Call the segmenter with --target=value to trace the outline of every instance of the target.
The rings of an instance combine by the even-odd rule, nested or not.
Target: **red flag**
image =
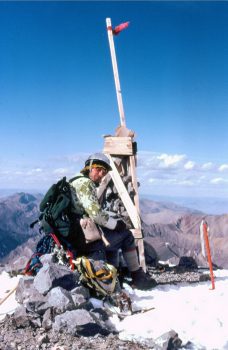
[[[113,30],[113,34],[116,35],[118,35],[120,32],[128,27],[130,22],[126,22],[122,23],[114,28]]]

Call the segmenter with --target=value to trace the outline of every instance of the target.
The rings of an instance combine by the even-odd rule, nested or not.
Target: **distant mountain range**
[[[177,257],[186,256],[190,256],[194,257],[199,265],[203,266],[207,266],[207,262],[203,257],[201,253],[200,232],[200,225],[203,218],[208,223],[210,231],[210,243],[213,262],[217,265],[223,267],[228,267],[228,258],[227,254],[228,244],[228,214],[220,215],[207,215],[201,212],[172,204],[168,205],[167,203],[155,202],[145,199],[141,201],[141,215],[143,223],[143,228],[145,240],[153,246],[158,253],[160,260],[168,260],[171,262],[177,262]]]
[[[34,195],[26,193],[21,192],[4,198],[0,198],[0,258],[2,258],[8,254],[19,245],[23,243],[28,240],[31,236],[37,235],[37,229],[33,230],[30,229],[29,226],[38,216],[38,211],[39,205],[42,195]]]
[[[149,200],[144,198],[140,200],[140,205],[144,236],[146,241],[154,247],[160,260],[168,260],[173,263],[178,256],[193,256],[201,266],[207,264],[201,254],[199,228],[202,218],[206,219],[210,227],[211,238],[210,238],[213,261],[217,265],[228,268],[228,258],[227,254],[228,244],[228,214],[220,215],[207,215],[200,211],[192,209],[169,202],[162,202]],[[38,232],[38,226],[34,231],[29,228],[30,223],[34,221],[39,215],[39,204],[42,198],[41,194],[31,194],[20,192],[4,198],[0,198],[0,261],[5,262],[21,257],[23,254],[28,256],[41,236]]]
[[[153,201],[162,202],[166,202],[171,204],[174,203],[180,206],[189,208],[193,210],[197,210],[211,215],[219,215],[228,213],[228,198],[224,198],[204,197],[190,197],[166,196],[152,195],[148,195],[142,194],[141,197],[142,198],[148,199]]]
[[[149,200],[161,203],[167,203],[168,206],[171,206],[175,204],[193,211],[197,210],[207,214],[214,215],[220,215],[228,213],[228,198],[202,197],[190,197],[176,196],[154,195],[140,194],[140,199],[149,199]],[[0,189],[0,198],[5,197],[12,195],[16,193],[25,192],[24,190],[12,189]],[[36,195],[40,192],[42,193],[42,191],[32,190],[26,190],[27,193],[32,193]],[[47,189],[44,189],[43,193],[45,193]]]

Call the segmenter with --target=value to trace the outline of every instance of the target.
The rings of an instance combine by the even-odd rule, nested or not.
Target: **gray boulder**
[[[95,317],[89,312],[85,310],[79,309],[78,310],[68,311],[62,314],[55,317],[55,320],[53,325],[53,329],[58,332],[64,332],[69,333],[73,335],[77,335],[77,329],[81,326],[88,324],[95,323]]]
[[[53,324],[53,328],[56,332],[67,333],[76,336],[93,336],[97,334],[107,335],[111,332],[101,324],[94,314],[83,309],[77,309],[79,310],[67,311],[63,314],[56,316]]]
[[[37,290],[34,286],[33,281],[34,283],[34,278],[25,276],[19,280],[19,283],[16,292],[15,297],[17,301],[25,306],[27,311],[31,313],[37,313],[41,315],[45,312],[47,307],[45,305],[47,298]]]
[[[30,326],[30,318],[26,311],[26,308],[22,305],[21,305],[15,310],[14,315],[14,322],[17,328],[22,327],[24,328]]]
[[[181,349],[182,347],[182,342],[178,335],[174,330],[171,330],[163,334],[159,337],[155,339],[154,340],[154,344],[156,349],[161,350],[174,350]]]
[[[41,319],[39,314],[35,313],[32,314],[28,313],[26,307],[25,307],[22,305],[21,305],[15,310],[13,319],[14,325],[15,326],[18,328],[26,328],[32,326],[30,327],[36,328],[40,328],[41,326]]]
[[[58,313],[62,313],[68,310],[72,310],[74,307],[74,303],[70,292],[66,290],[61,287],[55,287],[48,292],[47,297],[47,301],[46,305],[48,309],[49,308],[52,307],[55,312]]]
[[[43,315],[45,312],[47,308],[46,304],[47,300],[47,297],[38,292],[34,287],[32,290],[31,288],[31,293],[29,299],[24,302],[24,304],[28,312],[33,313],[37,313],[41,315]]]
[[[89,289],[85,287],[82,285],[79,286],[71,290],[71,294],[74,295],[74,294],[78,294],[82,295],[87,301],[90,297],[90,294]]]
[[[53,312],[51,308],[50,308],[46,310],[43,316],[42,323],[42,328],[46,330],[46,331],[51,329],[52,327],[53,316]]]
[[[71,290],[79,285],[80,285],[79,278],[79,274],[70,270],[69,267],[56,264],[52,262],[47,263],[49,264],[44,264],[44,265],[37,274],[34,279],[34,285],[37,290],[42,294],[44,295],[48,293],[52,288],[60,286],[67,290]]]
[[[71,296],[73,300],[76,309],[77,308],[85,307],[86,303],[88,303],[89,297],[90,299],[90,294],[88,289],[82,286],[81,286],[74,288],[71,292]]]
[[[15,298],[18,303],[22,303],[30,297],[32,289],[34,289],[33,282],[35,277],[25,276],[21,278],[20,279],[16,290],[15,297]]]

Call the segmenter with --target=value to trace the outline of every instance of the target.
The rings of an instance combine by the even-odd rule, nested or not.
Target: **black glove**
[[[124,221],[120,219],[117,221],[117,222],[116,226],[114,230],[118,232],[126,230],[126,225]]]

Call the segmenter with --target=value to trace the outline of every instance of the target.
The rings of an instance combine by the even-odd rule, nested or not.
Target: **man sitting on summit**
[[[139,264],[137,252],[134,238],[130,230],[127,229],[124,221],[119,218],[114,218],[106,211],[102,210],[98,200],[96,188],[100,183],[103,178],[111,168],[109,160],[103,153],[95,153],[86,160],[84,167],[71,183],[73,198],[73,202],[75,205],[75,211],[77,211],[76,207],[80,206],[82,211],[84,211],[84,217],[87,216],[97,225],[101,227],[106,240],[110,243],[106,247],[102,239],[86,244],[87,256],[95,260],[103,260],[116,265],[111,261],[107,261],[107,253],[110,255],[116,253],[120,248],[131,275],[134,287],[143,290],[153,288],[157,283],[147,275],[142,269]]]

